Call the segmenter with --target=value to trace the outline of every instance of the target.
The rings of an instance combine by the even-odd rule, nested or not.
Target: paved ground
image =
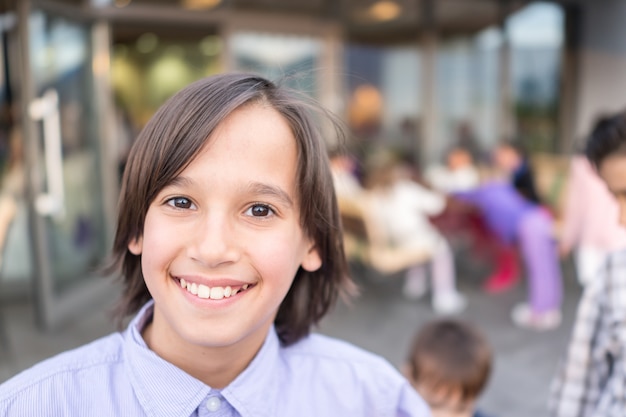
[[[523,284],[507,293],[496,296],[488,296],[479,290],[480,279],[485,272],[483,267],[467,263],[458,265],[460,289],[469,297],[469,307],[461,316],[476,323],[484,329],[493,344],[496,355],[495,370],[481,402],[482,409],[496,417],[546,417],[546,401],[549,384],[558,362],[565,349],[580,291],[572,276],[569,264],[565,264],[566,297],[564,307],[564,322],[561,328],[551,332],[539,333],[517,329],[510,324],[509,313],[511,306],[525,298],[525,288]],[[393,277],[386,279],[356,265],[354,270],[362,289],[362,295],[349,307],[342,303],[322,322],[319,332],[340,337],[384,356],[395,366],[401,367],[410,338],[419,325],[434,317],[427,299],[416,301],[405,300],[401,294],[401,280]],[[103,300],[102,306],[87,314],[81,315],[72,322],[54,332],[45,334],[36,330],[33,320],[32,306],[27,303],[9,304],[3,308],[12,354],[8,355],[0,349],[0,381],[44,358],[92,340],[113,330],[106,312],[112,300]]]

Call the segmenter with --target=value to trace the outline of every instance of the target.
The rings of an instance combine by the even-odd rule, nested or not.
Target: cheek
[[[153,216],[147,216],[145,221],[143,238],[142,243],[143,252],[142,257],[142,263],[145,268],[154,267],[157,260],[167,261],[169,253],[173,252],[178,246],[178,240],[186,234],[180,230],[171,230],[167,227],[167,223],[161,222]]]
[[[302,261],[305,252],[304,243],[294,243],[302,240],[297,233],[276,233],[262,237],[258,236],[256,240],[252,238],[248,240],[248,246],[246,251],[253,256],[258,268],[264,270],[264,276],[280,276],[284,280],[289,280],[293,278]]]

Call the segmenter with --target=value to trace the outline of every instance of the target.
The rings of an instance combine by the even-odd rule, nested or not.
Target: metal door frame
[[[54,328],[92,306],[102,302],[118,291],[112,279],[95,275],[61,294],[56,294],[54,288],[54,278],[52,274],[48,235],[43,218],[38,214],[34,203],[40,186],[37,182],[39,175],[37,163],[38,139],[36,122],[29,116],[29,105],[36,99],[30,61],[29,17],[32,11],[36,9],[89,25],[92,45],[92,63],[94,94],[98,111],[99,147],[102,168],[99,174],[102,187],[104,207],[103,208],[107,243],[110,248],[115,215],[115,204],[118,194],[115,164],[111,149],[113,106],[109,81],[108,60],[110,49],[108,26],[107,22],[95,21],[86,10],[78,7],[59,4],[50,1],[20,0],[16,7],[20,58],[18,64],[15,68],[22,77],[20,94],[23,136],[25,153],[25,165],[27,169],[26,188],[30,234],[34,263],[34,273],[33,292],[37,326],[43,330],[49,330]]]

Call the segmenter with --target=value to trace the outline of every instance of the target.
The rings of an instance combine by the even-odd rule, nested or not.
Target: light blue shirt
[[[314,333],[290,347],[282,347],[273,327],[269,333],[263,346],[248,367],[229,385],[221,390],[213,389],[158,356],[146,346],[140,332],[152,318],[153,302],[148,302],[137,315],[123,333],[115,333],[79,348],[63,353],[40,363],[0,385],[0,417],[108,416],[195,417],[315,417],[383,416],[430,417],[427,406],[395,368],[384,359],[345,342]]]

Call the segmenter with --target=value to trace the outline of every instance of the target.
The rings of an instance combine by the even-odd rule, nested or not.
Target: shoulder
[[[424,402],[395,367],[384,358],[347,342],[319,334],[312,334],[299,342],[284,349],[284,357],[289,368],[297,371],[300,381],[307,387],[298,385],[298,389],[309,389],[319,393],[321,388],[325,391],[330,403],[334,393],[342,398],[351,398],[354,402],[378,412],[374,415],[391,415],[424,416],[429,415]]]
[[[348,365],[370,365],[392,367],[385,359],[380,356],[345,341],[317,333],[313,333],[295,344],[284,349],[286,355],[291,357],[318,362],[326,362],[336,364],[342,363]]]
[[[98,376],[85,378],[85,374],[93,373],[104,376],[110,368],[123,360],[122,349],[122,338],[120,334],[115,333],[75,349],[66,351],[43,361],[22,372],[0,385],[0,412],[9,403],[16,401],[22,402],[30,398],[36,403],[45,393],[50,394],[57,391],[60,385],[69,390],[80,386],[80,382],[87,379],[91,382],[98,380]]]

